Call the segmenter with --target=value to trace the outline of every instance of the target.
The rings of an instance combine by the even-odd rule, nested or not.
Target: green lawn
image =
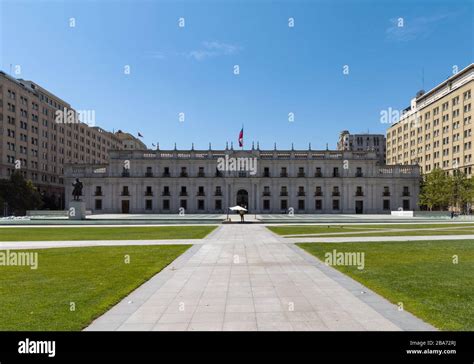
[[[216,226],[162,226],[160,227],[63,227],[51,227],[45,228],[34,227],[0,228],[0,241],[52,241],[71,240],[75,241],[80,240],[145,240],[168,239],[199,239],[203,238],[216,228]]]
[[[130,246],[108,247],[64,248],[33,250],[38,252],[38,267],[35,271],[28,267],[0,266],[0,331],[7,330],[80,330],[87,326],[91,321],[109,309],[129,293],[161,270],[190,247],[188,245],[168,245],[164,246]],[[75,311],[70,310],[71,301],[75,304]],[[129,264],[125,263],[126,254],[130,257]]]
[[[353,233],[332,235],[334,234],[323,234],[315,236],[313,234],[312,236],[298,235],[297,237],[359,237],[377,237],[400,236],[428,236],[451,235],[470,235],[474,234],[474,228],[467,228],[465,229],[460,229],[452,230],[448,229],[438,230],[417,230],[403,231],[383,232],[359,233],[357,234]]]
[[[376,234],[377,230],[394,229],[402,229],[411,230],[437,228],[444,228],[453,230],[458,229],[466,230],[468,232],[462,232],[465,234],[470,234],[469,229],[471,229],[471,233],[474,233],[474,224],[385,224],[381,225],[293,225],[271,226],[266,227],[278,235],[300,235],[317,234],[342,233],[346,232],[348,233],[355,232],[372,231],[376,236],[381,234]],[[401,235],[400,233],[396,232],[395,235]],[[404,233],[403,235],[411,233],[411,232]],[[429,232],[429,230],[424,230],[424,232]]]
[[[297,245],[324,261],[326,252],[332,252],[334,248],[339,252],[365,252],[365,269],[359,270],[353,266],[335,266],[335,268],[348,275],[389,300],[393,303],[403,302],[405,309],[427,322],[442,330],[474,330],[474,240],[448,241],[387,242],[365,243],[301,243]],[[460,258],[458,264],[453,264],[453,254]]]

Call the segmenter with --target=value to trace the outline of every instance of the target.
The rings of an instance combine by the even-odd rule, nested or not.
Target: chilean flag
[[[242,128],[239,134],[238,141],[239,143],[239,147],[243,147],[243,131],[244,129]]]

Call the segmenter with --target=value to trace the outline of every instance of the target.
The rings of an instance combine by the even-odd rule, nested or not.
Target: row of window
[[[128,186],[122,186],[121,196],[131,196],[130,191]],[[171,196],[171,194],[169,186],[163,186],[161,196]],[[205,196],[205,186],[198,186],[196,196]],[[356,186],[355,196],[364,196],[363,186]],[[146,186],[144,194],[146,196],[153,196],[153,191],[152,186]],[[288,196],[288,190],[287,186],[282,186],[279,193],[280,196]],[[305,196],[306,192],[304,186],[299,186],[297,192],[297,196]],[[94,194],[96,196],[102,196],[103,194],[102,186],[96,186]],[[188,196],[188,191],[186,186],[181,186],[179,194],[181,196]],[[271,196],[270,186],[264,186],[262,196]],[[314,194],[316,196],[323,196],[323,191],[321,186],[316,186]],[[338,186],[333,186],[331,193],[334,196],[340,196],[340,190]],[[382,196],[391,196],[390,187],[384,186]],[[216,186],[214,193],[214,196],[222,196],[222,190],[221,186]],[[408,186],[403,186],[402,196],[410,196],[410,191]]]
[[[431,118],[431,111],[428,111],[423,114],[419,116],[416,121],[412,121],[410,124],[406,123],[402,126],[387,132],[387,139],[391,136],[395,136],[396,133],[400,133],[404,131],[408,130],[409,127],[414,127],[418,123],[423,121],[423,117],[425,121]],[[471,99],[471,90],[468,90],[463,93],[463,98],[464,102]],[[451,105],[455,106],[459,104],[460,100],[459,95],[451,99]],[[448,110],[449,106],[449,101],[445,101],[441,106],[443,112]],[[432,112],[434,116],[438,115],[440,110],[439,106],[432,109]],[[469,112],[471,109],[471,103],[464,105],[464,112]],[[458,115],[458,113],[455,114]]]
[[[110,142],[105,143],[105,139],[102,140],[102,148],[100,145],[101,138],[98,136],[98,142],[93,141],[77,134],[72,134],[72,131],[67,131],[67,137],[72,138],[75,140],[80,141],[80,143],[85,144],[94,148],[99,148],[105,152],[108,148],[117,149],[117,144],[110,144]],[[47,130],[42,130],[42,137],[47,139],[50,135],[52,141],[57,141],[57,136],[53,133],[49,134]],[[10,125],[16,125],[16,121],[15,117],[7,116],[7,123]],[[24,121],[20,120],[20,128],[24,130],[28,130],[28,123]],[[37,126],[31,124],[31,132],[35,134],[39,134],[39,130]],[[62,145],[66,142],[68,142],[70,146],[72,142],[71,140],[67,140],[61,136],[59,137],[59,141]],[[47,120],[44,120],[43,125],[47,127]],[[54,126],[52,131],[56,131],[56,127]],[[78,144],[76,142],[75,147],[77,148]],[[4,118],[0,117],[0,120]],[[61,127],[60,129],[65,130]]]
[[[392,151],[395,151],[397,146],[399,152],[402,148],[408,148],[409,145],[412,147],[424,142],[431,141],[431,133],[429,133],[424,136],[426,137],[420,136],[415,139],[411,139],[409,144],[408,141],[408,137],[404,138],[405,142],[402,144],[400,140],[398,144],[393,140],[393,145]],[[456,133],[452,134],[453,142],[460,141],[462,136],[464,138],[468,138],[472,136],[472,129],[468,128],[461,133]],[[439,130],[436,130],[433,135],[433,139],[439,137]],[[444,136],[442,140],[444,145],[447,140],[449,143],[449,136]],[[443,134],[447,134],[449,129],[443,128]],[[388,153],[390,153],[390,148],[392,145],[389,141],[388,143]]]
[[[74,137],[77,141],[79,138],[79,134],[73,134],[71,130],[66,130],[65,126],[66,126],[71,129],[85,135],[93,140],[97,140],[98,143],[102,143],[108,147],[115,149],[117,145],[102,136],[92,132],[84,126],[77,123],[64,123],[64,126],[57,123],[51,123],[51,129],[54,131],[58,131],[62,134],[66,134],[67,137]],[[16,109],[15,105],[11,103],[7,103],[7,110],[12,113],[16,113]],[[28,113],[25,109],[20,109],[20,117],[28,119]],[[35,122],[39,122],[39,116],[31,113],[31,120]],[[42,125],[46,127],[50,126],[49,125],[49,121],[43,117],[42,121]],[[11,123],[14,124],[15,122],[15,117],[9,116],[11,119]],[[0,105],[3,105],[3,102],[0,98]],[[82,142],[85,138],[81,137]],[[49,115],[46,111],[45,115]]]
[[[172,175],[169,167],[164,167],[162,172],[161,177],[171,177]],[[306,177],[307,175],[304,167],[299,167],[297,172],[296,177]],[[187,167],[181,167],[181,170],[178,176],[181,177],[189,177]],[[333,167],[331,177],[339,177],[341,176],[339,167]],[[204,167],[199,167],[196,177],[206,177],[206,175]],[[286,167],[281,167],[280,173],[279,177],[289,177],[289,175]],[[145,177],[152,177],[154,176],[152,167],[146,167]],[[324,177],[321,167],[317,167],[314,174],[314,177]],[[270,168],[265,166],[263,172],[263,177],[271,177]],[[357,167],[354,176],[357,177],[363,177],[362,167]],[[122,177],[130,177],[130,170],[126,168],[123,168]],[[216,171],[213,175],[217,177],[224,176],[222,172],[216,169]],[[247,172],[241,171],[243,177],[247,177]]]
[[[20,170],[13,168],[7,168],[7,172],[8,176],[9,176],[16,172],[17,173],[21,173],[26,180],[28,178],[35,182],[39,182],[39,181],[47,183],[54,183],[63,184],[64,182],[63,178],[56,176],[58,175],[53,175],[43,174],[35,172],[28,172],[25,170]],[[38,169],[38,166],[36,162],[36,169]]]
[[[340,210],[340,199],[333,199],[331,202],[333,211],[337,211]],[[280,210],[285,212],[289,210],[288,200],[280,200]],[[314,202],[314,206],[315,210],[323,210],[323,200],[317,198]],[[197,199],[197,210],[205,211],[205,200],[201,199]],[[214,202],[214,210],[222,211],[222,200],[217,198]],[[391,211],[391,201],[388,199],[383,199],[383,210]],[[145,199],[145,210],[153,210],[153,199]],[[297,205],[297,210],[303,211],[306,209],[305,200],[298,200]],[[162,210],[169,211],[170,209],[170,200],[166,199],[162,201]],[[263,210],[271,210],[271,201],[266,199],[265,199],[262,206]],[[179,208],[186,210],[188,207],[188,200],[179,200]],[[95,199],[95,210],[102,210],[102,199]],[[404,210],[410,210],[410,200],[402,200],[402,206]]]

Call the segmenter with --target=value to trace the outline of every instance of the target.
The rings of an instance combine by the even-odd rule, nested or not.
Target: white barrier
[[[414,215],[414,211],[391,211],[391,215],[393,216],[402,217],[413,217]]]

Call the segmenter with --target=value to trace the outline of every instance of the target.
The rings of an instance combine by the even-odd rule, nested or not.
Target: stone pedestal
[[[85,202],[81,201],[76,201],[74,200],[69,202],[69,206],[68,215],[69,219],[74,220],[85,220],[86,214],[86,206]]]

